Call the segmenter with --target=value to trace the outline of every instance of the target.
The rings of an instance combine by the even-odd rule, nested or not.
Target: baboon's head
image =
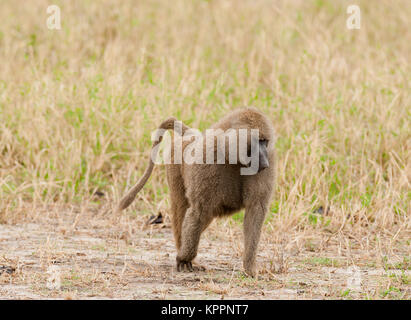
[[[247,156],[249,161],[243,163],[240,156],[240,162],[243,166],[248,167],[254,163],[252,159],[255,159],[255,164],[258,160],[258,171],[259,172],[270,166],[268,153],[274,146],[274,132],[272,123],[264,114],[255,108],[248,107],[246,108],[242,108],[237,110],[228,117],[223,119],[215,125],[215,126],[224,130],[233,129],[238,132],[242,129],[247,129]],[[252,158],[258,156],[258,158]]]

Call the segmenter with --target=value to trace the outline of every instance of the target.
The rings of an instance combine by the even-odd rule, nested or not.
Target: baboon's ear
[[[242,148],[239,148],[238,160],[239,164],[243,167],[249,168],[251,165],[251,147],[249,146],[248,145],[247,150],[239,150]]]
[[[239,162],[242,167],[249,168],[251,165],[251,160],[250,160],[246,163],[240,159],[239,158]]]

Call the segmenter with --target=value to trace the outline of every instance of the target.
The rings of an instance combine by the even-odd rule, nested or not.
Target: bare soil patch
[[[408,246],[391,247],[393,260],[377,259],[371,250],[361,249],[361,245],[352,245],[350,253],[338,243],[338,236],[329,237],[325,246],[325,235],[298,242],[298,236],[280,242],[265,229],[258,257],[260,273],[256,280],[243,275],[241,258],[242,250],[241,225],[224,220],[213,224],[205,233],[200,244],[199,256],[195,260],[197,266],[204,266],[206,271],[187,272],[177,273],[175,267],[175,250],[172,232],[167,219],[163,225],[145,225],[145,216],[139,218],[119,217],[106,218],[86,216],[81,214],[67,214],[62,218],[45,218],[36,223],[30,222],[13,225],[0,225],[0,293],[1,299],[233,299],[295,299],[384,298],[409,299],[411,294],[409,282],[411,277]]]

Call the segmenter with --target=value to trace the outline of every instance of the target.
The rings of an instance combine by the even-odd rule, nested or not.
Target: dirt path
[[[205,234],[200,245],[200,251],[195,263],[207,267],[205,271],[176,273],[175,268],[175,251],[170,226],[160,225],[126,233],[91,225],[72,228],[72,224],[63,222],[56,225],[44,223],[38,224],[0,225],[0,299],[37,299],[52,298],[75,299],[81,298],[94,299],[106,298],[113,299],[272,299],[343,298],[410,298],[410,271],[408,267],[387,270],[370,266],[369,261],[355,268],[349,267],[345,260],[334,258],[335,250],[323,251],[319,254],[311,251],[299,252],[287,251],[286,257],[274,257],[273,252],[279,252],[277,247],[264,241],[258,258],[261,271],[257,280],[246,277],[241,270],[241,248],[237,239],[241,236],[241,228],[234,228],[234,232],[221,233],[221,224]]]

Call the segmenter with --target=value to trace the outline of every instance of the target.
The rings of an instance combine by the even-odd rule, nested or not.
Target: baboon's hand
[[[193,266],[191,261],[187,261],[181,260],[177,257],[177,270],[178,272],[182,271],[187,270],[190,272],[193,272],[194,270]]]
[[[256,271],[255,264],[251,264],[244,262],[244,270],[247,275],[254,278],[256,275]]]
[[[254,278],[256,276],[256,272],[252,270],[245,270],[246,275],[248,275],[250,277]]]

